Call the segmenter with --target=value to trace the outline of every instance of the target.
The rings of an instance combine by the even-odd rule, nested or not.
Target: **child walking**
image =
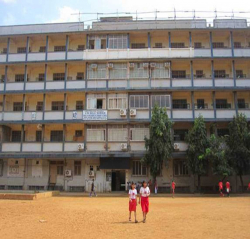
[[[135,222],[135,223],[139,223],[138,222],[136,219],[136,215],[137,199],[137,192],[135,183],[132,182],[131,187],[131,189],[129,191],[129,221],[131,221],[131,213],[134,212]]]
[[[220,196],[224,197],[223,190],[223,183],[221,180],[218,185],[219,187]]]
[[[92,197],[92,193],[94,193],[95,197],[97,196],[95,192],[94,179],[93,180],[91,186],[91,191],[89,196]]]
[[[226,188],[227,196],[230,197],[230,190],[231,190],[230,186],[230,182],[228,180],[226,183]]]
[[[175,192],[176,182],[175,184],[174,180],[172,180],[172,186],[171,184],[172,190],[172,196],[174,199]]]
[[[141,206],[143,214],[143,223],[147,222],[146,221],[146,218],[147,214],[149,211],[149,200],[150,190],[148,186],[147,187],[147,182],[145,181],[143,181],[142,186],[140,190],[139,205],[141,202]]]

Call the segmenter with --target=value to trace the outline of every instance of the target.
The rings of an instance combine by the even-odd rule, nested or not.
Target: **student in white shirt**
[[[139,205],[141,202],[141,206],[143,214],[143,223],[147,222],[146,221],[146,216],[149,211],[149,200],[150,190],[145,181],[144,180],[142,184],[143,186],[142,188],[141,186],[140,192]]]
[[[134,212],[135,219],[135,223],[139,223],[138,222],[136,219],[136,214],[137,198],[137,192],[135,184],[132,181],[131,188],[129,191],[129,221],[131,221],[131,213]]]

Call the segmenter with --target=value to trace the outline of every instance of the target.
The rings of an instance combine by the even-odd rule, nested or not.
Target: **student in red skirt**
[[[149,210],[149,200],[150,190],[148,186],[147,187],[147,182],[143,181],[142,186],[140,190],[140,192],[139,205],[141,202],[141,206],[143,214],[143,223],[147,222],[146,221],[146,216]]]
[[[138,222],[136,219],[136,214],[137,198],[137,192],[135,183],[132,182],[131,187],[131,189],[129,191],[129,221],[131,221],[131,213],[134,212],[135,219],[135,223],[139,223]]]
[[[221,181],[220,180],[218,185],[219,187],[220,196],[224,197],[223,190],[223,182]]]
[[[172,180],[172,185],[171,183],[172,191],[172,196],[174,199],[175,192],[176,182],[175,184],[174,180]]]

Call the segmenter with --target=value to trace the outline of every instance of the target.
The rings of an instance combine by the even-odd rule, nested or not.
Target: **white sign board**
[[[92,120],[101,121],[107,120],[107,110],[84,110],[83,113],[83,120],[89,121],[88,120],[94,121]]]

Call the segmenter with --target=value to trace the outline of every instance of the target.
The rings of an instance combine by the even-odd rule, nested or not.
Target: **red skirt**
[[[136,203],[136,199],[131,199],[133,200],[129,201],[129,211],[131,212],[132,211],[136,211],[136,205],[137,207]]]
[[[148,212],[149,210],[149,198],[147,197],[141,197],[141,207],[143,212]]]

